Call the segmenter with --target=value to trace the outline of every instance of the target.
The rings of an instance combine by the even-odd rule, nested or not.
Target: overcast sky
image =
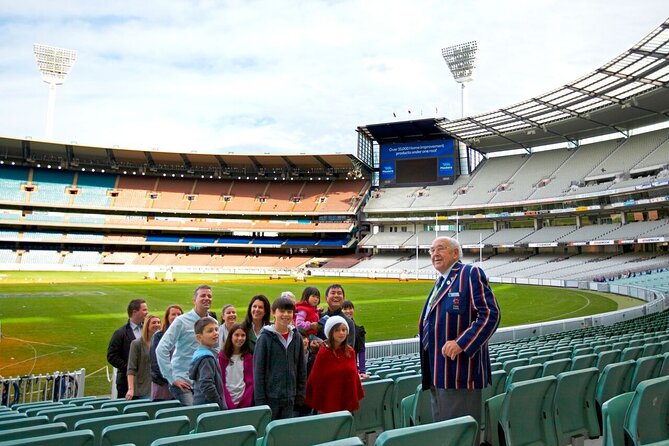
[[[53,140],[98,146],[212,153],[355,153],[357,144],[356,126],[398,120],[434,117],[460,117],[460,91],[441,56],[441,48],[476,39],[480,48],[473,83],[469,85],[468,115],[491,111],[548,91],[588,73],[635,44],[669,16],[667,0],[488,0],[369,0],[116,1],[68,0],[54,1],[0,0],[0,136],[44,139],[48,88],[41,80],[32,51],[34,42],[77,50],[77,61],[66,83],[57,90]]]

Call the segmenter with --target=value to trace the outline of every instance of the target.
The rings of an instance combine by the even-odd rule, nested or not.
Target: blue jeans
[[[182,406],[193,406],[193,394],[192,390],[183,390],[176,386],[170,384],[169,389],[170,393],[174,396],[174,398],[180,402]]]

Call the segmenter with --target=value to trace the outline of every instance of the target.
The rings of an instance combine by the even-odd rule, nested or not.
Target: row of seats
[[[359,410],[353,415],[346,411],[284,420],[271,421],[271,411],[267,405],[221,412],[216,405],[181,407],[175,401],[153,402],[114,400],[87,397],[68,400],[57,403],[28,403],[0,410],[0,446],[23,444],[28,445],[99,445],[130,444],[151,446],[203,444],[216,441],[220,444],[251,445],[290,445],[338,444],[363,445],[357,436],[378,430],[383,430],[374,443],[378,446],[402,445],[411,440],[423,439],[433,444],[436,439],[440,439],[440,444],[461,444],[473,445],[479,430],[476,422],[471,416],[427,426],[396,429],[386,424],[383,418],[383,407],[387,402],[388,389],[392,387],[392,380],[365,382],[366,395]],[[442,443],[444,434],[451,439],[448,443]]]

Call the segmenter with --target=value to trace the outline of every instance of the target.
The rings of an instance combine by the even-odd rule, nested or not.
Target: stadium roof
[[[13,162],[22,165],[40,165],[84,169],[90,168],[103,169],[112,173],[127,171],[140,171],[149,174],[172,174],[184,176],[232,176],[297,177],[322,176],[340,178],[361,178],[370,176],[371,169],[351,154],[253,155],[182,153],[157,151],[108,148],[0,137],[0,162],[5,163]]]
[[[600,68],[568,84],[547,93],[508,107],[484,114],[450,121],[442,120],[438,125],[448,134],[485,153],[567,142],[575,142],[582,139],[618,132],[625,134],[631,129],[667,121],[669,117],[669,18],[633,47]]]
[[[447,120],[443,118],[439,119],[432,118],[424,119],[376,124],[359,127],[356,129],[375,140],[380,144],[388,144],[409,141],[442,139],[450,136],[438,124]]]

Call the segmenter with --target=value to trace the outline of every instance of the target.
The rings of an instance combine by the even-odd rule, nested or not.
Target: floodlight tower
[[[442,55],[448,66],[454,78],[461,86],[461,118],[465,118],[465,84],[472,80],[473,72],[475,67],[476,53],[478,48],[476,40],[448,47],[442,49]],[[464,174],[468,174],[470,169],[467,148],[464,143],[459,143],[460,172]]]
[[[53,132],[53,118],[55,106],[56,86],[64,83],[76,60],[76,51],[39,44],[34,44],[33,49],[37,64],[42,76],[43,81],[49,84],[49,92],[46,125],[46,139],[51,140]]]
[[[464,118],[465,110],[465,84],[471,81],[475,64],[477,48],[477,41],[471,41],[442,49],[442,55],[448,66],[454,78],[461,86],[461,117]]]

